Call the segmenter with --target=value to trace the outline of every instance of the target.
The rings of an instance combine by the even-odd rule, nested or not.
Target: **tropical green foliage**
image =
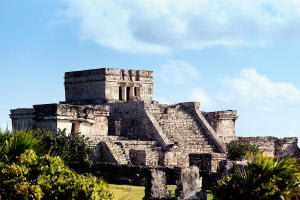
[[[297,190],[300,184],[300,166],[295,159],[288,157],[278,160],[272,157],[266,157],[260,153],[255,157],[251,156],[248,162],[248,166],[245,168],[240,168],[235,170],[233,174],[228,175],[215,186],[213,191],[215,196],[215,200],[231,200],[235,199],[254,200],[269,200],[276,199],[289,200]]]
[[[80,134],[66,134],[65,130],[60,130],[56,133],[52,131],[42,129],[38,129],[34,132],[41,136],[44,147],[49,151],[51,151],[51,155],[58,155],[63,158],[66,164],[67,164],[72,168],[79,172],[83,172],[83,170],[88,168],[92,161],[91,157],[92,157],[94,153],[94,149],[88,145],[88,138],[87,138]]]
[[[15,161],[16,157],[23,153],[27,149],[33,149],[39,154],[44,154],[47,152],[46,151],[43,144],[41,140],[41,136],[38,135],[35,131],[31,130],[27,131],[24,129],[20,130],[15,130],[11,131],[11,132],[7,130],[3,132],[0,129],[0,162],[4,162],[6,163]]]
[[[258,146],[253,144],[236,141],[232,141],[227,145],[226,150],[227,148],[227,158],[234,161],[241,160],[244,158],[245,158],[246,153],[249,152],[256,154],[258,151]]]
[[[93,156],[94,152],[93,148],[88,145],[88,139],[82,135],[78,134],[66,134],[65,130],[60,130],[56,133],[52,131],[43,129],[32,130],[28,130],[22,129],[23,130],[1,131],[0,129],[0,162],[12,162],[21,154],[27,149],[32,149],[39,155],[49,154],[54,156],[58,155],[72,168],[79,172],[83,172],[81,171],[88,168],[92,161],[91,157]]]
[[[76,134],[67,135],[64,131],[58,131],[57,134],[50,130],[37,130],[27,130],[0,131],[0,200],[9,199],[43,199],[47,200],[58,199],[113,199],[112,195],[109,191],[107,186],[104,181],[89,174],[85,175],[79,175],[68,167],[61,158],[65,159],[68,165],[77,169],[84,168],[89,164],[93,149],[87,145],[87,138]]]
[[[90,175],[84,176],[85,175],[80,175],[69,169],[59,157],[52,157],[48,155],[45,155],[41,157],[37,156],[33,150],[27,150],[19,156],[16,162],[9,164],[0,163],[0,199],[41,199],[45,200],[60,199],[98,199],[109,200],[113,199],[112,194],[109,192],[108,187],[104,181]]]

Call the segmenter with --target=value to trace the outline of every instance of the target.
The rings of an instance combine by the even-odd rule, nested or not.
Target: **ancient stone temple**
[[[209,112],[200,111],[200,102],[187,102],[169,105],[160,103],[152,99],[153,87],[153,71],[103,68],[100,69],[69,72],[65,72],[65,101],[55,104],[47,104],[35,105],[31,108],[25,108],[11,110],[12,123],[14,128],[46,128],[56,131],[60,129],[66,129],[67,133],[80,133],[88,137],[91,144],[95,146],[97,154],[96,159],[100,162],[145,166],[179,166],[184,167],[194,165],[198,166],[200,170],[217,171],[221,162],[226,159],[225,149],[227,143],[233,140],[238,140],[260,143],[261,148],[266,150],[273,155],[279,155],[298,152],[297,138],[287,138],[283,139],[273,138],[237,138],[235,131],[236,111],[232,110]]]

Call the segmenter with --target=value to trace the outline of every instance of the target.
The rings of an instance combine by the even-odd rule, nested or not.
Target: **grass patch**
[[[109,190],[113,193],[116,200],[142,200],[144,196],[144,193],[145,187],[141,186],[122,185],[109,184]],[[175,193],[176,185],[168,185],[167,190],[172,190],[174,195]],[[207,191],[207,198],[208,200],[212,200],[213,199],[213,195],[211,191]]]
[[[207,193],[207,200],[213,200],[213,195],[212,191],[208,190]]]
[[[145,188],[142,186],[121,185],[110,184],[109,185],[109,190],[113,193],[116,200],[142,200],[144,196],[144,192]]]

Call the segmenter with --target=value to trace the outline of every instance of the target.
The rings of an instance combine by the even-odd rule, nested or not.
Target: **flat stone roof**
[[[74,71],[66,72],[65,74],[65,78],[76,78],[85,76],[98,75],[119,75],[123,72],[126,76],[127,75],[131,72],[134,77],[137,71],[138,73],[139,71],[139,76],[142,77],[153,77],[153,71],[147,70],[138,70],[128,69],[110,68],[100,68],[98,69],[92,69],[88,70]]]

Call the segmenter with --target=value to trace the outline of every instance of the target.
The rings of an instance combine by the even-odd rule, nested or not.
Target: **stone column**
[[[122,101],[126,101],[126,86],[122,86]]]
[[[130,87],[129,96],[129,100],[132,100],[134,96],[134,87]]]
[[[140,92],[140,87],[136,87],[136,95],[139,100],[141,99]]]

